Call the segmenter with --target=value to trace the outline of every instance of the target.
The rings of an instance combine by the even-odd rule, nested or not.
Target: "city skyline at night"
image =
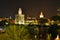
[[[60,0],[0,0],[0,40],[60,40]]]
[[[8,17],[12,16],[12,18],[15,18],[15,16],[18,12],[18,9],[21,8],[22,8],[23,13],[25,16],[26,18],[29,14],[30,17],[38,17],[41,11],[43,12],[46,17],[48,17],[48,18],[53,16],[57,14],[57,10],[60,6],[59,3],[60,5],[60,1],[58,0],[45,0],[47,1],[41,0],[8,0],[10,1],[6,0],[5,1],[1,1],[0,4],[1,4],[0,7],[0,17]]]

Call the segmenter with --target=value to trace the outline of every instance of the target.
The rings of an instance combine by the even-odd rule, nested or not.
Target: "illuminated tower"
[[[15,24],[24,24],[24,15],[22,14],[22,10],[23,9],[19,8],[18,13],[15,17]]]
[[[44,16],[42,12],[41,11],[40,18],[44,18]]]

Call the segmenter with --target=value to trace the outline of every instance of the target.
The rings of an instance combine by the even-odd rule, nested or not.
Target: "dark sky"
[[[14,18],[17,13],[18,9],[18,8],[22,8],[23,12],[23,14],[27,16],[28,15],[32,17],[38,17],[41,11],[43,12],[46,17],[50,17],[56,15],[57,11],[56,9],[60,7],[60,0],[0,0],[0,17],[7,17],[12,16]]]

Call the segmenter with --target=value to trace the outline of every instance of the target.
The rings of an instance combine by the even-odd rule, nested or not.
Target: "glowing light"
[[[10,18],[11,19],[12,19],[11,15]]]
[[[52,26],[54,24],[54,20],[52,20],[51,22]]]
[[[60,26],[60,23],[58,23],[58,26]]]
[[[19,7],[18,14],[22,14],[22,9],[20,8]]]
[[[22,14],[22,10],[23,9],[19,8],[18,13],[18,15],[16,15],[15,22],[15,24],[24,24],[24,15]]]
[[[49,23],[45,23],[46,27],[47,26],[51,25]]]
[[[7,21],[5,24],[8,25]]]
[[[37,38],[36,34],[35,37],[36,38]]]
[[[58,34],[55,40],[60,40],[59,37],[59,36]]]
[[[41,11],[40,18],[44,18],[44,16],[42,12]]]

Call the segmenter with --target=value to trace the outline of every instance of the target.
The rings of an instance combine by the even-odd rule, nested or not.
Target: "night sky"
[[[18,8],[22,8],[23,13],[25,16],[26,18],[26,16],[35,17],[37,18],[42,10],[42,12],[43,12],[45,16],[49,18],[50,17],[56,15],[57,11],[57,7],[58,9],[60,6],[60,0],[0,0],[0,17],[7,17],[12,16],[13,19],[17,13],[18,9]]]

